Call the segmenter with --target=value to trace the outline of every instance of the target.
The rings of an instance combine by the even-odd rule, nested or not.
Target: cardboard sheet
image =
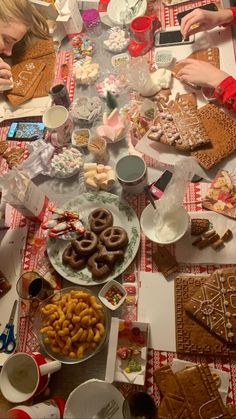
[[[7,322],[8,322],[15,299],[19,300],[18,299],[18,295],[16,289],[16,284],[19,277],[21,273],[21,266],[23,250],[24,249],[27,232],[27,226],[22,228],[12,229],[0,231],[0,269],[8,279],[11,285],[10,291],[4,296],[0,300],[0,334],[2,333]],[[2,366],[5,361],[10,355],[0,352],[0,366]],[[18,309],[17,309],[14,321],[15,329],[15,336],[17,332],[17,315]]]
[[[146,322],[150,324],[150,330],[149,347],[160,350],[167,351],[176,352],[175,314],[174,295],[174,280],[167,281],[161,273],[157,272],[153,273],[149,272],[140,272],[140,282],[138,308],[138,321],[142,322]]]

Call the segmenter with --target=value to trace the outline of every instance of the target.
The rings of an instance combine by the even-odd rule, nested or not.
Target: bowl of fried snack
[[[35,322],[35,331],[40,345],[49,356],[65,364],[73,364],[82,362],[92,357],[101,350],[106,340],[108,328],[108,318],[106,308],[101,304],[96,295],[89,290],[81,287],[73,286],[61,290],[56,292],[40,304],[36,313]]]

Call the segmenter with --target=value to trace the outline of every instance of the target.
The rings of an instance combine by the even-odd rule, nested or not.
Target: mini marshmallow
[[[87,179],[86,180],[86,185],[90,187],[88,188],[90,188],[97,191],[99,190],[99,187],[93,179],[89,178]]]
[[[97,171],[95,170],[89,170],[91,171],[84,172],[84,179],[87,180],[89,178],[93,178],[97,173]]]
[[[104,173],[102,173],[98,174],[100,173],[96,174],[94,177],[94,180],[96,183],[97,184],[100,186],[103,182],[107,180],[107,175]]]
[[[98,164],[97,167],[97,173],[103,173],[105,170],[105,166],[102,164]]]
[[[95,170],[96,172],[97,168],[97,163],[84,163],[83,170],[84,168],[84,172],[90,171],[93,170]]]

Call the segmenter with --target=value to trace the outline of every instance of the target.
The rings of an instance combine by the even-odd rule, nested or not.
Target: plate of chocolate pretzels
[[[132,261],[137,253],[140,241],[140,227],[138,219],[133,209],[120,197],[104,191],[94,192],[85,193],[71,201],[65,206],[65,210],[72,210],[80,213],[86,228],[84,234],[78,237],[67,241],[58,239],[57,237],[48,237],[47,242],[47,251],[49,259],[55,270],[66,279],[75,284],[80,285],[95,285],[107,282],[108,280],[113,279],[122,274]]]

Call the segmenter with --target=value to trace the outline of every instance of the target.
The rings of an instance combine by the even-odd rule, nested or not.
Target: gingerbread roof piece
[[[217,269],[201,286],[184,306],[185,310],[198,322],[204,326],[205,328],[228,344],[236,344],[236,314],[235,310],[236,306],[236,268]]]
[[[222,355],[226,356],[236,354],[236,348],[224,342],[194,319],[186,312],[184,307],[195,293],[200,291],[202,285],[210,276],[198,275],[179,275],[175,280],[175,306],[176,328],[176,348],[177,353],[185,353],[199,355]]]
[[[151,131],[148,135],[148,138],[166,144],[170,145],[182,151],[190,151],[203,146],[210,144],[210,139],[202,123],[200,116],[198,115],[197,108],[196,98],[194,94],[188,93],[189,94],[177,95],[175,99],[169,102],[166,108],[163,112],[159,112],[155,120],[154,127],[151,127]]]
[[[30,61],[25,61],[18,64],[12,66],[12,75],[14,83],[13,88],[7,92],[12,95],[25,96],[46,65],[38,61],[32,60]],[[8,96],[8,93],[5,94]]]
[[[28,45],[26,50],[22,52],[23,51],[17,51],[15,55],[14,53],[13,60],[13,64],[18,63],[26,60],[30,60],[34,58],[41,58],[49,55],[53,53],[54,53],[55,49],[54,46],[53,39],[49,38],[51,39],[40,39]]]
[[[219,57],[219,48],[213,47],[214,48],[209,48],[196,51],[192,53],[188,56],[185,58],[189,58],[208,62],[212,64],[218,68],[220,68]],[[180,63],[177,62],[172,70],[172,74],[176,77],[177,74],[184,65]]]
[[[205,169],[209,169],[215,165],[235,151],[236,147],[236,122],[216,106],[212,104],[206,104],[197,111],[203,125],[211,142],[211,147],[207,147],[201,150],[192,151],[191,155],[196,158],[201,166]]]
[[[227,409],[224,405],[209,368],[207,365],[196,365],[179,371],[174,374],[168,366],[160,369],[154,372],[155,381],[158,386],[163,396],[160,404],[158,407],[158,419],[168,419],[172,418],[179,419],[198,419],[202,418],[206,419],[219,418],[231,419]]]

